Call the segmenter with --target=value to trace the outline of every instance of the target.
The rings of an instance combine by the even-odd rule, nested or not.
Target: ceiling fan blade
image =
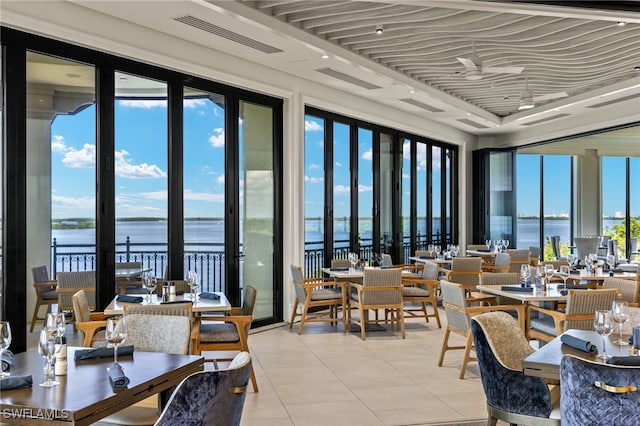
[[[478,68],[472,59],[468,58],[460,57],[455,58],[465,66],[465,68],[474,70],[478,69]]]
[[[524,69],[524,67],[517,67],[513,66],[511,67],[483,67],[483,73],[488,73],[509,74],[521,74]]]
[[[545,94],[547,95],[534,96],[533,99],[536,102],[555,99],[567,97],[569,95],[565,92],[555,92],[557,93]]]

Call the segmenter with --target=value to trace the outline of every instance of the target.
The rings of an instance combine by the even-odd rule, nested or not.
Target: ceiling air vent
[[[596,104],[588,106],[588,108],[598,108],[606,106],[617,103],[622,102],[636,98],[640,98],[640,94],[634,94],[628,96]]]
[[[489,127],[470,120],[468,119],[458,119],[457,121],[468,125],[478,129],[485,129],[489,128]]]
[[[265,53],[270,54],[283,52],[282,50],[277,48],[260,42],[218,26],[189,15],[174,18],[174,20],[190,26],[207,32]]]
[[[321,69],[316,69],[316,71],[337,79],[350,83],[369,90],[380,89],[381,87],[349,75],[333,69],[329,68],[323,68]]]
[[[538,120],[537,120],[525,123],[523,123],[524,126],[528,126],[550,121],[558,119],[565,117],[570,116],[570,114],[559,114]]]
[[[434,113],[440,112],[444,112],[444,110],[437,108],[411,98],[405,98],[403,99],[398,99],[401,101],[417,107],[428,111]]]

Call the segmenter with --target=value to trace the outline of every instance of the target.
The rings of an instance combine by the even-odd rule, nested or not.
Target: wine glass
[[[507,238],[505,241],[504,239],[504,246],[505,250],[507,250],[509,246],[510,242]]]
[[[107,321],[105,333],[106,342],[113,346],[114,350],[114,363],[117,363],[117,353],[119,345],[125,341],[126,337],[126,327],[124,317],[120,318],[108,318]]]
[[[151,303],[152,299],[152,294],[155,290],[157,285],[157,281],[156,277],[150,274],[145,274],[143,277],[143,284],[145,288],[148,292],[148,302]]]
[[[350,252],[349,255],[349,260],[351,264],[351,268],[355,270],[356,266],[359,261],[359,259],[358,255],[354,252]]]
[[[628,342],[624,341],[622,337],[622,329],[624,324],[628,321],[630,316],[628,302],[622,299],[615,299],[612,304],[611,315],[614,322],[618,324],[619,330],[619,336],[618,340],[613,342],[620,346],[624,346],[628,345]]]
[[[544,281],[546,277],[546,270],[544,266],[542,265],[538,265],[536,268],[536,278],[541,282],[541,286],[544,287],[545,282]]]
[[[568,265],[561,265],[559,269],[559,276],[562,278],[563,282],[563,289],[566,289],[566,282],[569,277],[570,273],[570,269]]]
[[[526,264],[522,264],[524,265],[521,265],[520,274],[522,278],[523,282],[523,287],[527,287],[527,282],[531,275],[531,270],[530,265]]]
[[[488,239],[485,241],[486,247],[487,245],[487,249],[489,252],[491,247],[492,241],[490,239]]]
[[[11,330],[10,325],[8,321],[0,321],[0,360],[2,359],[2,355],[5,349],[7,349],[10,345],[12,338]],[[6,372],[0,370],[0,378],[11,375],[7,372]]]
[[[615,255],[611,254],[610,254],[606,256],[606,261],[609,266],[609,269],[612,270],[615,268],[616,260]]]
[[[46,320],[45,324],[47,332],[52,336],[56,338],[62,343],[62,336],[64,335],[66,327],[66,323],[65,316],[63,312],[56,313],[47,313]]]
[[[195,271],[189,271],[188,273],[188,277],[187,282],[190,287],[192,295],[192,300],[195,301],[196,299],[196,292],[199,285],[199,277],[197,272]]]
[[[545,276],[550,280],[553,276],[555,273],[554,265],[552,264],[546,264],[544,265],[545,271]]]
[[[594,329],[598,334],[602,336],[603,342],[603,346],[602,353],[597,355],[597,359],[598,358],[605,360],[611,357],[606,353],[606,337],[612,333],[613,329],[613,325],[611,315],[609,311],[605,310],[598,310],[595,312],[594,325]]]
[[[571,253],[567,255],[567,261],[569,266],[572,267],[577,259],[577,256]]]
[[[55,344],[56,340],[55,335],[51,333],[46,329],[41,330],[38,342],[38,353],[45,358],[45,364],[43,372],[43,381],[39,386],[46,387],[52,387],[57,385],[60,383],[55,380],[55,374],[53,361],[56,351],[60,346]]]

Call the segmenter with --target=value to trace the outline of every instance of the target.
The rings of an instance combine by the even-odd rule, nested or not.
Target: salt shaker
[[[169,285],[169,301],[175,301],[176,299],[176,287],[174,282],[170,282]]]
[[[59,348],[56,353],[55,368],[54,366],[56,376],[61,376],[67,374],[67,350],[66,337],[62,335],[60,344],[56,344]]]

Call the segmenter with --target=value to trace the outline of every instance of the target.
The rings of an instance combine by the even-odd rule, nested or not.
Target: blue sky
[[[146,216],[167,218],[167,101],[157,100],[135,101],[119,100],[115,106],[116,128],[115,163],[116,217],[131,217]],[[184,184],[185,217],[222,217],[224,209],[224,109],[208,99],[186,99],[184,103],[185,165]],[[85,217],[95,217],[95,107],[91,106],[75,115],[57,116],[52,125],[52,218]]]

